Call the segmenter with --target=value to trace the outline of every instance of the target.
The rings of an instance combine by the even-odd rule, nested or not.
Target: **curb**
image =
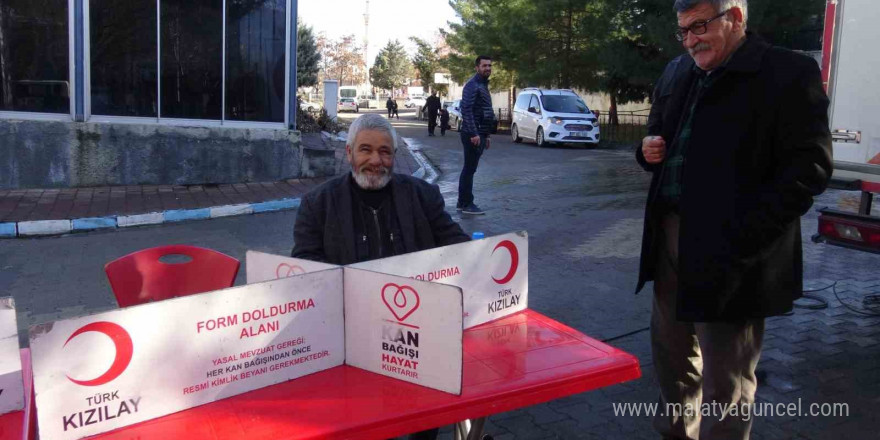
[[[422,146],[419,142],[412,138],[402,138],[406,143],[407,147],[420,166],[420,168],[413,173],[413,176],[424,180],[430,183],[434,183],[439,178],[440,174],[439,172],[421,151]]]
[[[288,198],[278,200],[248,204],[227,205],[205,208],[182,210],[170,210],[144,214],[81,218],[64,220],[46,220],[0,223],[0,238],[30,237],[68,234],[72,232],[89,231],[101,229],[113,229],[205,219],[275,211],[297,208],[300,202],[300,198]]]
[[[0,238],[32,237],[49,236],[105,229],[114,229],[226,217],[295,209],[300,205],[300,198],[287,198],[247,204],[225,205],[205,208],[163,211],[143,214],[94,217],[60,220],[48,220],[9,222],[0,223]],[[422,145],[411,138],[403,138],[409,150],[421,167],[411,175],[432,183],[439,177],[439,172],[420,151]]]

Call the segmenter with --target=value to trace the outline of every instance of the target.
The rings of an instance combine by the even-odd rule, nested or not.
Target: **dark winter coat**
[[[294,229],[294,247],[291,253],[293,257],[342,265],[358,262],[357,258],[351,185],[355,184],[349,172],[326,182],[303,197],[298,211]],[[391,181],[393,204],[401,234],[402,254],[468,241],[468,236],[444,209],[444,200],[437,186],[403,174],[394,174]]]
[[[441,107],[441,103],[440,99],[436,96],[429,96],[426,100],[425,108],[430,116],[432,114],[436,117],[437,113]]]
[[[682,194],[679,202],[680,226],[678,274],[677,319],[684,321],[717,321],[772,316],[788,312],[802,291],[802,258],[800,217],[810,209],[814,197],[824,191],[832,172],[831,142],[827,113],[829,101],[822,87],[819,68],[815,60],[782,48],[773,47],[751,36],[734,54],[718,78],[697,103],[682,178]],[[693,60],[686,54],[671,62],[655,89],[648,129],[650,135],[662,136],[668,147],[677,136],[689,90],[698,73]],[[657,243],[657,189],[664,164],[648,165],[638,147],[637,160],[653,177],[645,214],[640,270],[637,292],[654,277]]]
[[[478,135],[487,135],[493,132],[496,124],[494,112],[492,106],[491,95],[488,88],[488,79],[484,78],[476,73],[465,85],[462,92],[462,97],[460,105],[462,121],[461,128],[461,132],[471,137]]]

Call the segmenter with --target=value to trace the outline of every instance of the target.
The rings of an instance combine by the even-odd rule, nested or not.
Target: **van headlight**
[[[551,124],[560,125],[564,124],[564,120],[562,118],[556,117],[552,117],[548,119]]]

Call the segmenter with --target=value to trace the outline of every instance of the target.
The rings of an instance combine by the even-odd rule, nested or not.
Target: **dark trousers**
[[[444,121],[442,118],[440,121],[440,125],[441,135],[444,135],[445,137],[445,133],[447,129],[448,125],[448,119]]]
[[[473,192],[473,177],[477,169],[480,158],[485,148],[487,135],[480,135],[480,142],[477,147],[472,143],[468,134],[462,133],[460,136],[463,147],[464,157],[464,164],[460,175],[459,184],[459,193],[457,207],[466,207],[473,203],[474,199]]]
[[[388,108],[387,110],[388,114],[388,118],[391,118],[392,116],[392,108]]]
[[[663,438],[744,440],[748,439],[753,417],[743,418],[742,408],[755,402],[757,380],[754,373],[761,353],[764,330],[764,318],[719,322],[684,322],[676,319],[678,249],[680,218],[675,214],[667,214],[658,221],[659,240],[656,258],[656,266],[651,324],[651,340],[653,361],[660,392],[658,412],[654,419],[654,426]],[[684,411],[688,408],[701,408],[701,403],[715,408],[726,407],[725,414],[716,413],[702,417],[702,411]],[[737,405],[739,413],[731,413],[730,405]]]
[[[434,134],[437,123],[437,111],[433,111],[429,110],[427,113],[428,115],[427,120],[428,118],[428,130],[431,135],[433,135]]]

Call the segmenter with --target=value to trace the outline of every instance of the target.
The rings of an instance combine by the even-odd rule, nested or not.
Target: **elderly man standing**
[[[660,408],[654,425],[665,439],[748,439],[751,426],[750,407],[754,402],[757,385],[755,370],[761,351],[765,317],[787,313],[802,292],[802,259],[800,218],[810,207],[814,197],[824,191],[831,174],[831,144],[827,116],[828,99],[823,91],[817,63],[808,57],[769,45],[747,32],[747,0],[675,0],[678,19],[677,38],[689,53],[670,62],[655,89],[649,123],[649,133],[636,153],[638,162],[653,175],[645,217],[638,291],[651,279],[654,283],[651,335],[654,365],[660,388]],[[701,418],[701,408],[715,408],[710,416]]]

